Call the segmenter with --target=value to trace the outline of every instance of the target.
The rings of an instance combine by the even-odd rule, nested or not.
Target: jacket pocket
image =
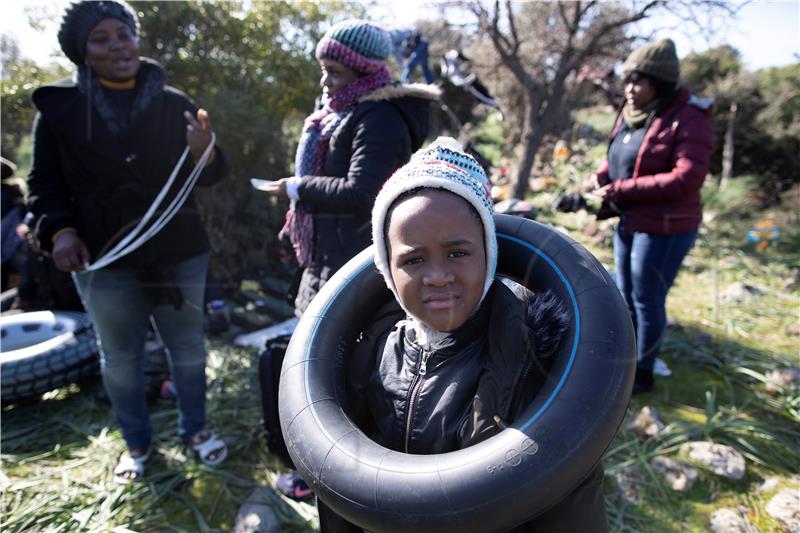
[[[466,430],[468,421],[469,421],[472,410],[468,408],[462,415],[458,422],[457,427],[456,435],[459,442],[463,442],[465,437]]]

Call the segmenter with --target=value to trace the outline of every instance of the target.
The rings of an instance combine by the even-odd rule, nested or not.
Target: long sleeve
[[[37,220],[36,233],[43,250],[50,250],[52,246],[51,237],[62,228],[78,226],[70,200],[72,193],[63,176],[58,154],[59,150],[57,139],[41,115],[37,114],[34,122],[33,133],[34,138],[32,167],[28,178],[29,196],[27,201],[30,210]]]
[[[713,139],[711,124],[707,117],[698,113],[691,120],[679,125],[675,135],[675,142],[670,161],[671,167],[668,171],[655,173],[648,175],[638,175],[634,180],[617,180],[613,185],[609,199],[625,205],[632,203],[641,204],[673,202],[689,197],[700,189],[707,174]]]
[[[298,190],[301,201],[313,208],[315,212],[332,213],[352,213],[358,216],[368,217],[377,194],[385,181],[403,163],[405,157],[402,140],[408,136],[407,126],[399,112],[392,107],[384,106],[367,111],[354,127],[351,156],[347,174],[344,178],[323,176],[304,176]]]

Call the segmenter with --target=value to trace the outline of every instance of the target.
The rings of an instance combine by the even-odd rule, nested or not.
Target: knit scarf
[[[140,58],[140,68],[137,75],[136,94],[130,114],[126,115],[120,114],[110,103],[106,98],[98,77],[87,65],[79,65],[77,79],[79,90],[86,95],[87,101],[92,105],[87,107],[87,137],[91,138],[91,107],[96,110],[114,136],[119,137],[127,131],[130,126],[148,107],[154,97],[162,92],[164,88],[166,77],[164,69],[157,62],[144,58]]]
[[[322,176],[323,165],[332,134],[358,103],[359,98],[377,89],[389,84],[392,80],[390,70],[384,65],[378,71],[358,78],[325,100],[322,108],[308,116],[305,120],[303,130],[297,149],[295,160],[295,176]],[[288,237],[293,246],[298,263],[302,267],[307,267],[312,263],[314,240],[313,213],[299,201],[292,200],[285,219],[285,223],[279,234],[280,239]]]
[[[658,109],[661,103],[661,99],[654,99],[643,107],[644,108],[638,109],[634,108],[631,104],[626,103],[622,111],[624,121],[631,130],[637,129],[643,126],[650,114]]]

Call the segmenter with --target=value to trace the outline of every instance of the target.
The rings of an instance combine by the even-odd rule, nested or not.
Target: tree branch
[[[518,53],[520,45],[520,41],[518,33],[516,29],[515,23],[514,16],[512,11],[511,0],[506,0],[507,17],[511,33],[513,40],[513,47],[512,52],[515,56]]]
[[[604,24],[600,26],[594,31],[592,36],[586,44],[575,56],[575,62],[580,63],[589,55],[596,52],[599,47],[599,42],[606,36],[612,33],[613,30],[623,27],[629,24],[643,20],[648,17],[648,11],[665,3],[665,0],[649,0],[640,10],[629,15]],[[585,10],[581,16],[585,16],[586,12]]]

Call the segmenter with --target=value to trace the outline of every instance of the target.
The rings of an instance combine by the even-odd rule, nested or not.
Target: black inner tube
[[[346,359],[358,334],[391,295],[373,264],[371,247],[343,267],[323,288],[299,322],[286,353],[282,371],[279,404],[282,427],[290,454],[303,477],[328,506],[351,522],[373,531],[499,531],[519,525],[555,504],[581,482],[601,458],[620,425],[629,401],[635,367],[634,337],[628,310],[610,275],[594,257],[574,240],[547,226],[518,217],[495,215],[499,249],[498,274],[512,279],[537,292],[550,289],[565,303],[572,315],[570,328],[560,347],[545,385],[519,419],[499,434],[472,447],[444,454],[412,455],[389,450],[371,441],[344,413]]]

